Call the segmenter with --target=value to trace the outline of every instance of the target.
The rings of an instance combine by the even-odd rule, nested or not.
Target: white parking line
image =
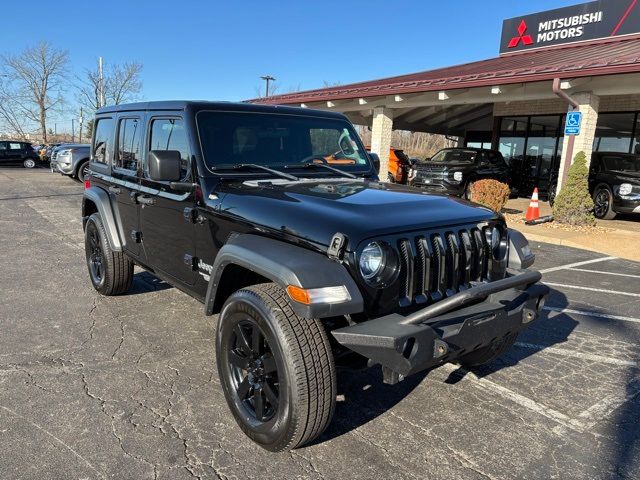
[[[595,292],[626,296],[636,297],[640,298],[640,294],[636,293],[623,292],[612,290],[602,289],[572,285],[563,284],[548,282],[544,282],[546,285],[551,286],[558,287],[575,289]]]
[[[595,362],[627,367],[628,366],[634,367],[638,365],[636,362],[603,356],[550,346],[540,345],[522,342],[516,342],[514,345],[518,347],[532,350],[549,352],[556,355],[582,359]]]
[[[567,428],[580,432],[584,431],[582,423],[558,411],[541,404],[527,397],[517,393],[505,387],[495,383],[483,377],[479,377],[475,374],[461,367],[451,364],[447,364],[437,370],[450,373],[458,371],[463,381],[471,381],[478,387],[490,393],[497,394],[525,408],[541,415]]]
[[[586,269],[576,268],[569,268],[566,270],[569,270],[589,273],[593,273],[618,276],[633,278],[639,278],[640,280],[640,275],[636,275],[613,272]]]
[[[599,422],[611,415],[615,410],[633,399],[640,394],[640,378],[636,378],[631,379],[624,390],[620,389],[611,396],[604,398],[599,402],[589,408],[578,415],[577,420],[587,429],[591,429]]]
[[[544,310],[552,312],[573,314],[583,316],[593,317],[614,320],[630,322],[636,323],[640,323],[640,318],[637,318],[622,316],[608,314],[590,311],[568,309],[548,306],[544,306]]]
[[[613,260],[617,259],[617,257],[604,257],[570,264],[555,267],[548,268],[546,269],[540,270],[540,273],[548,273],[556,271],[563,270],[584,265],[602,262],[604,261]]]

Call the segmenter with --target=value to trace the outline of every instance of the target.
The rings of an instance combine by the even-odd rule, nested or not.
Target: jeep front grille
[[[408,307],[414,303],[419,304],[431,303],[471,287],[471,282],[483,282],[504,277],[505,263],[494,261],[490,252],[487,237],[488,227],[465,229],[453,229],[442,232],[421,234],[408,238],[398,239],[398,248],[400,264],[399,281],[399,303],[401,307]]]

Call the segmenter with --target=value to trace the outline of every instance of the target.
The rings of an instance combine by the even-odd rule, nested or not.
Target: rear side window
[[[113,134],[114,136],[114,119],[110,118],[98,118],[95,128],[95,131],[93,149],[93,158],[96,163],[108,164],[112,156]]]
[[[9,149],[12,150],[22,150],[22,144],[18,143],[9,143]]]
[[[126,118],[119,121],[118,138],[118,144],[115,162],[115,167],[133,171],[137,171],[141,153],[141,125],[139,119],[135,118]]]
[[[187,178],[189,174],[190,156],[188,141],[183,121],[180,119],[153,119],[151,123],[149,143],[149,150],[174,150],[180,152],[182,163],[182,179]]]

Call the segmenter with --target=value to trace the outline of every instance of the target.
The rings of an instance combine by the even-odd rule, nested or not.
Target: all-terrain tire
[[[94,212],[88,219],[85,228],[85,253],[91,281],[94,288],[100,293],[106,296],[118,295],[126,292],[132,286],[133,278],[134,264],[127,255],[122,252],[116,252],[111,249],[104,225],[99,214]]]
[[[516,340],[518,335],[517,333],[511,333],[502,339],[498,340],[487,346],[462,356],[457,362],[464,367],[468,368],[480,366],[491,362],[504,354],[512,347]]]
[[[267,450],[274,451],[290,450],[312,441],[323,432],[333,417],[337,386],[335,365],[329,341],[325,329],[319,320],[302,318],[295,314],[284,290],[275,284],[268,283],[253,286],[237,291],[226,300],[218,321],[216,341],[216,356],[218,371],[226,400],[238,424],[247,436]],[[272,418],[258,419],[257,409],[252,410],[251,405],[255,403],[247,393],[238,386],[243,383],[238,379],[250,371],[234,364],[230,356],[238,353],[234,348],[239,326],[252,324],[258,327],[265,340],[261,347],[269,350],[277,368],[277,408],[271,410]],[[251,373],[252,382],[257,378]],[[258,355],[249,355],[252,360]]]

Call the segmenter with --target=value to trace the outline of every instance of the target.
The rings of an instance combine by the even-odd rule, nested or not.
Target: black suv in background
[[[640,213],[640,155],[636,154],[613,153],[609,152],[597,152],[592,155],[589,173],[589,188],[594,200],[594,215],[600,219],[614,219],[617,213]]]
[[[82,210],[87,265],[92,286],[103,295],[124,294],[132,284],[135,263],[204,303],[205,315],[217,314],[215,350],[220,383],[231,412],[244,432],[262,447],[274,451],[293,449],[319,436],[332,418],[337,394],[336,368],[380,365],[384,382],[393,384],[414,373],[454,361],[469,367],[490,362],[512,346],[518,334],[538,317],[549,289],[540,283],[541,273],[527,270],[535,259],[523,235],[508,229],[502,216],[459,199],[431,195],[402,185],[378,183],[379,160],[367,153],[349,120],[343,114],[288,107],[206,102],[154,102],[103,108],[96,113],[89,179],[85,186]],[[349,161],[337,166],[326,160],[337,153]]]
[[[475,181],[486,179],[494,179],[504,183],[508,183],[510,170],[501,153],[493,150],[473,148],[446,148],[438,152],[432,157],[414,164],[409,177],[409,185],[421,188],[430,192],[450,195],[471,199],[471,187]]]
[[[38,154],[30,143],[20,141],[0,140],[0,165],[22,165],[26,168],[34,168],[40,160]]]
[[[640,213],[640,154],[634,154],[615,152],[594,152],[591,159],[588,178],[589,190],[594,202],[594,216],[599,219],[608,220],[614,219],[618,213]],[[555,171],[551,179],[549,193],[549,203],[553,207],[557,191],[558,172]]]

